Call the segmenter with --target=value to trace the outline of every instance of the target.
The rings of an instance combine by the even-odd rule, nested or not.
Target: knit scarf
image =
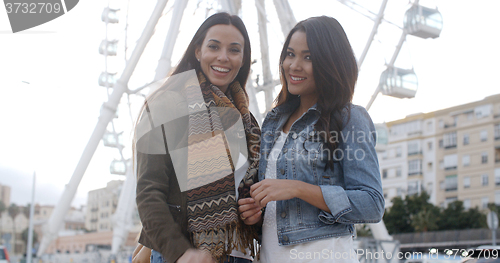
[[[218,87],[208,82],[202,72],[198,76],[199,85],[187,85],[185,90],[187,99],[189,115],[188,144],[188,180],[187,203],[188,230],[191,234],[193,245],[197,248],[210,252],[215,259],[221,262],[235,249],[244,252],[248,248],[254,257],[259,248],[254,246],[254,239],[257,240],[257,230],[255,226],[246,226],[239,217],[235,188],[235,181],[234,174],[236,163],[231,156],[230,147],[226,130],[241,119],[245,131],[240,131],[241,140],[246,136],[246,144],[250,165],[238,189],[240,198],[250,197],[250,186],[258,180],[257,176],[260,130],[257,123],[249,111],[247,97],[239,82],[235,81],[228,87],[227,96]],[[200,87],[203,98],[200,98]]]

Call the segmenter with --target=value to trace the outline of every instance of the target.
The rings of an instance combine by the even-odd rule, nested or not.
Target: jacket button
[[[283,236],[283,241],[288,242],[289,240],[288,236],[284,235]]]
[[[285,153],[287,153],[287,149],[289,148],[286,148],[282,151]]]
[[[281,215],[282,218],[285,218],[286,216],[286,212],[282,212]]]
[[[297,139],[298,136],[295,132],[292,136],[293,139]]]
[[[280,170],[280,171],[283,176],[285,174],[285,170],[283,169]]]

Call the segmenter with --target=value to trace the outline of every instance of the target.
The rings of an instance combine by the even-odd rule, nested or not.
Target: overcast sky
[[[105,1],[81,1],[74,9],[56,20],[23,32],[12,34],[4,6],[0,8],[0,109],[2,125],[0,132],[0,183],[12,187],[12,201],[23,206],[31,200],[32,172],[37,171],[36,203],[56,205],[96,124],[101,105],[107,98],[105,89],[97,85],[97,79],[104,66],[104,59],[98,52],[98,47],[105,34],[105,27],[100,18]],[[496,18],[500,5],[500,1],[494,0],[467,1],[463,0],[421,0],[422,5],[439,8],[444,20],[444,28],[438,39],[422,39],[409,35],[395,64],[400,67],[415,69],[420,85],[415,98],[403,100],[379,95],[369,112],[375,122],[393,121],[418,112],[428,112],[483,99],[487,96],[500,93],[498,78],[500,54],[499,22]],[[361,54],[373,25],[372,21],[335,1],[308,0],[306,6],[302,0],[289,0],[297,21],[313,16],[328,15],[337,18],[344,27],[357,56]],[[399,28],[383,22],[362,67],[353,103],[365,106],[376,87],[385,62],[389,61],[401,33]],[[117,154],[116,150],[104,147],[101,142],[81,183],[73,205],[86,204],[87,191],[106,186],[107,181],[124,178],[109,173],[109,164]],[[166,11],[129,84],[129,88],[133,89],[151,81],[161,52],[171,15],[168,11],[174,1],[169,1]],[[205,17],[205,9],[212,1],[206,1],[196,10],[197,1],[190,0],[182,22],[180,34],[174,50],[174,64],[180,57],[188,42]],[[156,2],[130,0],[128,44],[130,54]],[[279,52],[282,48],[283,36],[272,2],[267,0],[268,28],[273,75],[277,78]],[[253,50],[252,57],[260,60],[258,31],[255,7],[253,1],[244,0],[242,17],[250,34]],[[121,71],[125,62],[123,24],[109,27],[109,33],[120,39],[121,50],[118,57],[110,59],[108,65],[111,70]],[[408,1],[390,0],[386,12],[386,19],[400,26]],[[126,104],[121,104],[118,114],[117,128],[123,130],[129,142],[131,119]],[[359,0],[358,3],[376,13],[382,1]],[[125,20],[127,1],[116,1],[121,10],[121,20]],[[134,117],[142,98],[132,97]],[[254,75],[261,70],[257,63],[254,68]],[[124,152],[130,156],[130,146]]]

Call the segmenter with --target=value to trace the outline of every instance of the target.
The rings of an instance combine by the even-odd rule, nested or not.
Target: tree
[[[29,232],[29,228],[26,228],[22,233],[22,239],[26,247],[27,247],[28,243]],[[37,243],[38,241],[38,235],[36,231],[33,231],[33,244]]]
[[[437,221],[437,217],[436,215],[440,212],[438,208],[436,207],[431,207],[430,209],[426,207],[424,207],[421,211],[411,217],[412,220],[411,224],[414,228],[416,232],[424,232],[436,230],[438,229]]]
[[[0,201],[0,216],[1,218],[1,214],[6,210],[6,205],[2,202],[4,201]]]
[[[15,251],[16,237],[16,228],[15,219],[20,212],[20,211],[19,207],[15,204],[11,204],[8,209],[8,213],[11,218],[12,218],[13,226],[13,233],[14,231],[13,238],[13,244],[14,244],[13,248],[13,252],[17,252]]]
[[[0,201],[0,219],[1,220],[3,212],[6,210],[6,207],[4,203],[2,202],[4,201]],[[2,227],[2,223],[0,220],[0,236],[0,238],[3,232]]]
[[[477,207],[470,209],[461,215],[461,219],[460,220],[465,228],[469,228],[473,229],[480,228],[487,228],[486,217],[485,213],[481,213]]]
[[[465,212],[464,210],[463,203],[462,201],[455,201],[453,202],[448,204],[448,206],[442,212],[440,216],[440,220],[438,222],[438,226],[440,230],[447,230],[460,229],[461,224],[459,219],[460,219],[461,214]]]
[[[404,233],[413,232],[414,230],[413,226],[411,226],[410,214],[407,206],[405,200],[401,199],[401,197],[396,197],[392,199],[392,206],[389,210],[384,213],[383,219],[387,229],[390,234]]]

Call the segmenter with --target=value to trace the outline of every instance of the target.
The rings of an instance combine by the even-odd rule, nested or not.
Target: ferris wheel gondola
[[[379,83],[381,90],[382,94],[394,97],[401,98],[413,98],[417,92],[418,82],[417,77],[413,69],[404,69],[391,66],[388,66],[386,70],[382,72]]]
[[[440,34],[443,27],[443,21],[441,13],[436,9],[434,9],[415,4],[406,11],[404,19],[404,28],[408,34],[416,36],[422,38],[437,38]]]

